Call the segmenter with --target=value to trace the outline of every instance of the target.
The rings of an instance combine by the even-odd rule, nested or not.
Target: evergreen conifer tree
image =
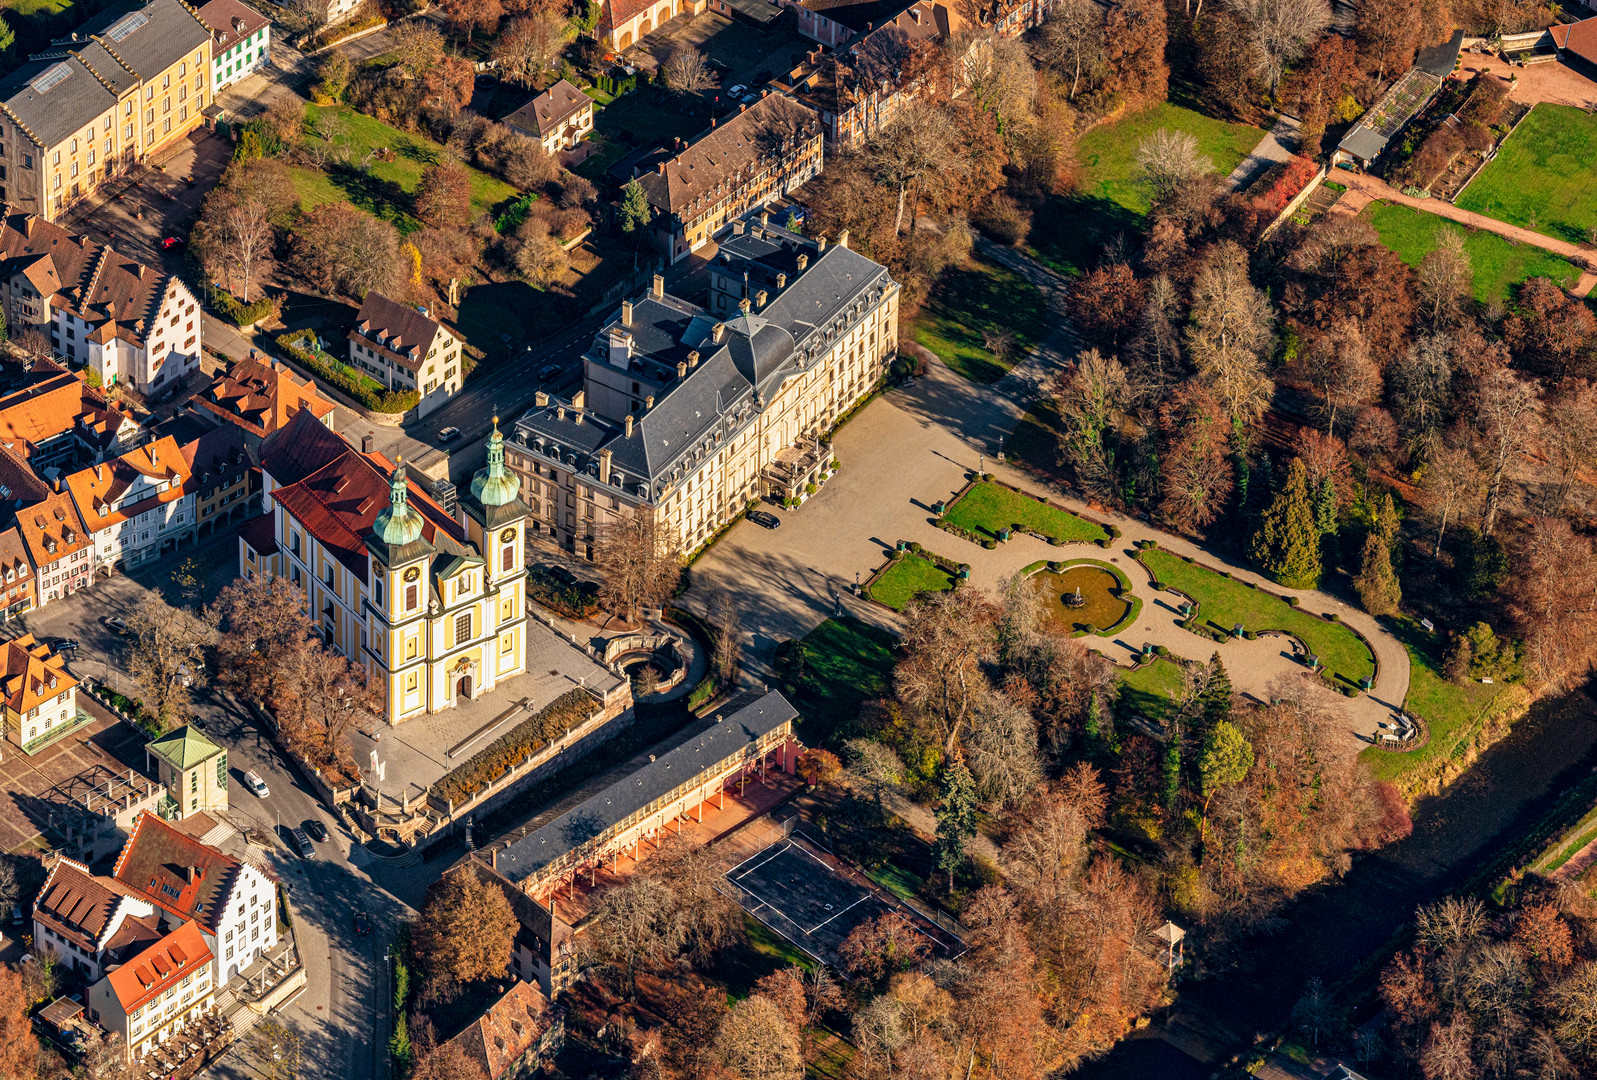
[[[1400,524],[1393,497],[1389,491],[1384,497],[1375,517],[1375,530],[1390,550],[1397,538]]]
[[[1363,548],[1360,572],[1355,580],[1355,587],[1365,611],[1377,616],[1395,614],[1401,600],[1401,588],[1390,559],[1390,549],[1378,531],[1372,531],[1366,538]]]
[[[1288,470],[1287,479],[1263,515],[1258,531],[1254,535],[1251,549],[1253,558],[1273,580],[1289,588],[1302,589],[1317,588],[1321,574],[1320,535],[1308,489],[1307,472],[1301,460],[1295,458]]]
[[[645,194],[635,177],[621,188],[621,197],[619,211],[619,221],[622,231],[629,234],[647,226],[652,216],[652,211]]]
[[[393,1032],[388,1045],[390,1055],[398,1066],[400,1075],[406,1075],[413,1055],[413,1049],[408,1033],[408,1027],[405,1014],[402,1010],[397,1016]]]
[[[969,838],[975,834],[977,802],[972,775],[962,759],[956,756],[945,762],[939,781],[939,804],[935,813],[936,828],[935,849],[937,866],[948,874],[949,887],[952,891],[955,872],[963,863]]]
[[[1212,730],[1215,725],[1223,721],[1229,721],[1232,715],[1232,701],[1234,689],[1219,653],[1215,651],[1208,666],[1210,678],[1201,696],[1201,714],[1205,732]]]
[[[1334,484],[1330,477],[1323,477],[1317,488],[1315,504],[1316,525],[1322,535],[1334,535],[1338,530],[1338,500]]]
[[[1161,771],[1162,775],[1164,801],[1167,808],[1174,810],[1179,802],[1181,787],[1182,757],[1181,750],[1182,733],[1180,723],[1176,722],[1171,724],[1167,738]]]

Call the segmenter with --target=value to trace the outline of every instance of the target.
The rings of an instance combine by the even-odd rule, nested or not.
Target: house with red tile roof
[[[94,566],[133,566],[149,561],[195,537],[195,500],[192,466],[173,437],[168,436],[136,448],[112,460],[73,473],[64,481],[94,546]]]
[[[213,429],[182,446],[181,450],[190,468],[195,501],[194,508],[197,535],[212,535],[217,528],[248,518],[256,505],[251,496],[260,489],[260,477],[246,443],[245,433],[237,426],[228,425]]]
[[[41,608],[92,583],[94,565],[92,539],[87,532],[70,494],[65,491],[47,491],[40,499],[15,511],[17,527],[34,568],[35,602]],[[0,450],[0,472],[4,471],[4,452]]]
[[[182,920],[175,928],[91,985],[85,995],[89,1018],[110,1034],[120,1036],[129,1061],[142,1058],[153,1045],[166,1041],[210,1010],[217,987],[214,977],[214,956],[198,923]]]
[[[111,874],[121,886],[146,899],[175,920],[191,920],[203,936],[205,946],[213,956],[217,987],[224,987],[236,975],[277,944],[276,894],[272,882],[253,864],[236,859],[197,840],[155,814],[146,812],[138,817]]]
[[[598,39],[617,51],[625,50],[675,17],[699,15],[706,10],[708,0],[604,0],[601,17],[596,29]]]
[[[517,980],[471,1024],[449,1041],[480,1067],[489,1080],[499,1080],[531,1074],[537,1070],[541,1061],[556,1054],[563,1045],[565,1033],[563,1011],[555,1005],[532,983]]]
[[[38,581],[19,528],[13,526],[0,532],[0,610],[7,619],[26,612],[37,606],[36,586]]]
[[[53,955],[61,966],[82,974],[89,981],[99,980],[108,966],[119,964],[163,937],[155,906],[110,878],[93,875],[85,864],[63,856],[54,863],[33,905],[34,951]]]
[[[331,431],[334,423],[334,403],[320,395],[313,380],[307,378],[302,381],[288,368],[276,360],[251,358],[236,361],[188,403],[190,410],[208,422],[236,427],[242,431],[251,450],[258,450],[262,442],[275,431],[285,426],[299,411],[306,410]]]
[[[76,704],[77,681],[66,671],[64,659],[28,633],[0,644],[0,690],[3,694],[6,736],[26,754],[32,754],[79,725],[80,720],[87,720],[87,714],[80,714]]]
[[[29,326],[49,335],[55,355],[75,367],[92,368],[105,386],[124,385],[141,394],[155,397],[177,388],[199,366],[202,332],[198,300],[181,279],[162,270],[150,268],[40,216],[0,210],[0,300],[13,333]]]
[[[1588,64],[1597,66],[1597,16],[1570,23],[1554,25],[1549,29],[1553,42],[1561,58],[1568,59],[1573,58],[1584,61]]]
[[[41,476],[61,467],[71,468],[88,461],[98,461],[134,446],[143,429],[131,411],[111,401],[102,391],[88,385],[83,373],[62,372],[0,398],[0,446],[12,452]]]
[[[478,471],[455,519],[398,465],[377,454],[355,449],[302,414],[263,446],[262,459],[273,525],[248,528],[240,535],[240,574],[281,576],[306,593],[309,610],[327,643],[365,667],[385,699],[384,716],[392,724],[472,700],[526,670],[526,633],[524,540],[527,508],[519,497],[520,479],[505,469],[504,439],[495,426],[484,469]],[[288,438],[297,427],[313,437],[303,442]]]

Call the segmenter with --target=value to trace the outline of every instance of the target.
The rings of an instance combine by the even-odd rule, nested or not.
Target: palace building
[[[360,452],[304,414],[277,434],[291,439],[297,427],[320,432],[318,444],[296,444],[291,462],[268,439],[263,455],[270,516],[240,535],[241,573],[284,576],[307,594],[310,612],[329,644],[364,665],[383,695],[385,717],[391,725],[463,704],[526,670],[526,631],[524,536],[527,510],[519,497],[519,479],[505,468],[504,440],[495,423],[484,468],[479,470],[456,518],[451,516],[409,478],[402,462],[393,467],[380,454]]]
[[[534,533],[590,558],[595,537],[621,514],[648,512],[683,551],[693,551],[760,497],[796,506],[829,475],[833,457],[825,436],[880,380],[897,347],[899,287],[884,267],[847,247],[846,233],[833,245],[773,226],[765,215],[736,223],[711,264],[708,309],[668,295],[658,274],[650,293],[622,305],[585,354],[585,387],[568,400],[538,393],[533,408],[518,421],[507,464],[519,474]]]

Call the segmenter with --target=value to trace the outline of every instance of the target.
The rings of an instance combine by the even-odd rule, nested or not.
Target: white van
[[[269,796],[270,792],[267,783],[254,771],[245,772],[244,781],[247,787],[258,797],[263,799]]]

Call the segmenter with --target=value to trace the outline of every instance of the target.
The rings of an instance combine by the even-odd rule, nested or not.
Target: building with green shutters
[[[162,804],[162,816],[178,821],[197,812],[227,811],[228,807],[228,760],[226,751],[212,742],[196,727],[187,724],[146,745],[147,763],[153,766],[161,783],[167,788],[169,799]]]

